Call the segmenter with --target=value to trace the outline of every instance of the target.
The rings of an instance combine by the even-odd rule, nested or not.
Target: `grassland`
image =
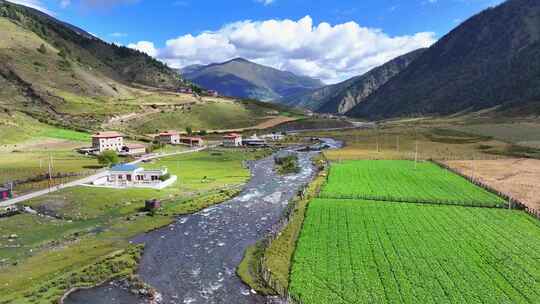
[[[327,184],[321,194],[322,198],[366,199],[371,200],[443,204],[451,204],[475,206],[504,206],[505,202],[495,195],[470,183],[469,181],[430,162],[422,162],[416,163],[412,161],[401,160],[383,160],[367,161],[348,161],[332,164]]]
[[[455,127],[455,129],[479,135],[492,137],[501,140],[521,146],[536,148],[540,148],[540,123],[524,122],[522,123],[503,123],[497,124],[493,123],[481,124],[473,124]]]
[[[306,303],[316,304],[321,303],[536,303],[540,297],[540,270],[537,262],[540,250],[540,223],[522,212],[499,209],[471,208],[452,206],[436,206],[368,201],[332,200],[318,199],[310,204],[306,220],[294,259],[290,290]]]
[[[487,159],[507,158],[511,154],[512,144],[485,136],[477,135],[460,131],[452,130],[452,126],[447,126],[443,124],[407,123],[398,124],[385,124],[377,129],[365,129],[307,133],[308,136],[329,137],[344,141],[346,145],[343,149],[326,151],[325,154],[330,161],[347,160],[378,159],[396,160],[403,159],[414,160],[418,151],[418,159],[423,160],[433,159],[442,160]]]
[[[264,155],[260,153],[236,153],[215,151],[170,157],[147,165],[151,167],[168,166],[172,174],[178,175],[180,182],[162,191],[144,189],[124,190],[101,189],[84,187],[68,189],[30,201],[28,204],[37,210],[56,216],[58,219],[45,218],[33,215],[18,215],[0,220],[1,235],[17,234],[18,238],[11,240],[0,238],[0,286],[6,286],[8,291],[0,294],[0,303],[50,303],[58,298],[59,294],[73,286],[95,283],[103,279],[99,271],[91,271],[89,282],[77,280],[71,282],[69,274],[74,273],[77,278],[91,265],[108,260],[109,256],[128,250],[130,239],[136,235],[169,224],[177,214],[191,213],[228,199],[237,193],[237,185],[244,183],[249,177],[249,171],[242,166],[243,161]],[[164,200],[164,208],[152,217],[143,212],[144,199],[159,198]],[[107,276],[128,275],[120,271],[106,272]],[[45,291],[52,285],[57,286],[54,292],[49,293]]]

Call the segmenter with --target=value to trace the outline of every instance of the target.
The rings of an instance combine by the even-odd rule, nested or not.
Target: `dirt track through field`
[[[498,160],[452,161],[447,161],[446,164],[466,175],[478,178],[483,182],[500,191],[508,195],[517,199],[525,204],[530,208],[540,210],[540,160],[528,159],[502,159]]]

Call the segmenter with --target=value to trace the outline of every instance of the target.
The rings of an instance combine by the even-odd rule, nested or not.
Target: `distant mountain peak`
[[[256,63],[250,61],[244,58],[238,57],[222,63],[216,63],[204,66],[193,66],[185,67],[182,71],[185,78],[195,83],[208,89],[216,90],[223,95],[244,98],[251,98],[266,101],[276,100],[289,95],[296,94],[324,86],[320,80],[311,78],[306,76],[300,76],[287,71],[283,71]]]

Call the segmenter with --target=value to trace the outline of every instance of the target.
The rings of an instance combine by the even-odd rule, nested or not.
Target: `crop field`
[[[310,205],[295,255],[291,276],[290,291],[301,299],[303,303],[317,304],[344,303],[539,303],[540,294],[540,222],[522,212],[502,209],[365,201],[316,199]]]
[[[327,184],[321,194],[321,198],[348,199],[360,199],[420,203],[448,204],[494,207],[506,205],[505,201],[493,194],[472,184],[465,179],[430,162],[420,162],[416,164],[412,161],[399,160],[395,161],[389,160],[382,160],[372,161],[367,160],[363,161],[346,161],[332,165]]]

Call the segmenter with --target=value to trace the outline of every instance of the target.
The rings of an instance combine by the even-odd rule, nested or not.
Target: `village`
[[[140,164],[154,159],[171,155],[176,153],[156,153],[151,147],[172,147],[185,148],[177,151],[192,152],[201,151],[210,147],[219,147],[225,149],[241,149],[248,148],[255,149],[272,147],[285,139],[286,135],[282,133],[271,133],[259,136],[255,133],[247,137],[239,133],[227,133],[218,137],[214,136],[208,140],[202,136],[188,135],[176,130],[166,130],[150,136],[154,139],[150,143],[132,142],[128,141],[127,136],[117,131],[101,131],[91,135],[91,146],[76,149],[78,153],[91,157],[99,158],[100,155],[109,154],[115,155],[118,159],[105,167],[98,177],[82,184],[89,187],[119,189],[136,188],[163,189],[175,183],[178,177],[170,174],[167,167],[148,169],[143,168]],[[0,187],[0,201],[6,201],[17,197],[10,183]]]

